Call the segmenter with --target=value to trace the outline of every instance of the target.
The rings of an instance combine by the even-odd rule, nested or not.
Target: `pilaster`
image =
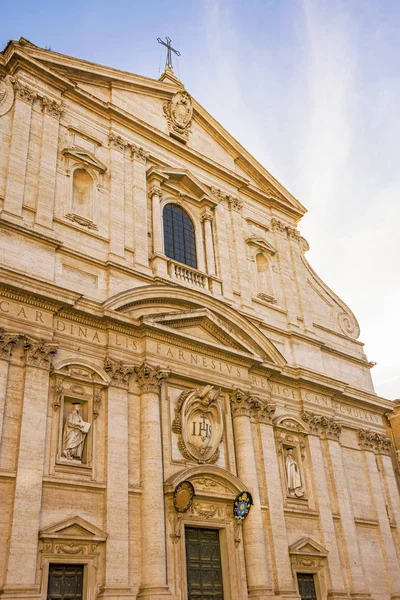
[[[127,365],[117,360],[107,357],[104,366],[111,379],[108,389],[107,418],[107,452],[106,529],[108,535],[106,546],[105,585],[101,588],[99,596],[115,600],[120,597],[133,596],[129,583],[129,508],[128,485],[129,481],[128,460],[128,405],[129,399],[128,388],[130,379],[134,372],[134,365]]]
[[[3,211],[5,215],[17,218],[22,218],[22,210],[25,186],[25,182],[32,110],[32,105],[37,95],[35,91],[15,78],[13,81],[15,96],[14,111],[12,124],[11,141],[10,151],[8,164],[7,181]]]
[[[20,334],[6,331],[4,328],[0,328],[0,447],[1,449],[1,444],[3,428],[3,424],[7,390],[8,377],[9,373],[9,365],[13,349],[16,345],[21,337]]]
[[[125,255],[124,249],[125,247],[125,229],[124,218],[125,214],[124,187],[125,170],[124,168],[125,152],[129,144],[115,133],[111,132],[109,136],[111,184],[110,203],[109,254],[110,260],[119,262],[124,261]]]
[[[368,473],[374,503],[378,520],[384,558],[386,569],[386,576],[392,598],[397,600],[400,595],[400,567],[391,530],[387,511],[383,484],[378,467],[376,454],[386,454],[390,452],[391,446],[391,440],[386,435],[367,430],[360,429],[358,435],[360,448],[362,449]]]
[[[6,598],[18,598],[22,597],[39,598],[39,588],[36,582],[36,574],[42,493],[42,481],[44,464],[49,386],[49,372],[52,360],[58,349],[58,344],[26,337],[24,341],[25,365],[24,399],[20,433],[18,469],[15,486],[15,495],[6,583],[2,591]]]
[[[148,155],[141,147],[134,145],[131,148],[133,163],[132,162],[133,176],[133,230],[135,250],[135,266],[140,269],[143,268],[150,272],[149,265],[149,248],[148,225],[148,214],[146,184],[146,166]]]
[[[228,195],[227,198],[231,215],[233,234],[233,239],[230,241],[234,243],[236,254],[236,259],[238,271],[238,278],[243,306],[252,307],[252,284],[250,276],[250,265],[247,256],[247,251],[243,227],[243,221],[241,213],[243,205],[243,202],[238,198],[234,196]]]
[[[274,592],[284,598],[300,598],[296,593],[289,552],[289,547],[284,510],[283,498],[281,491],[281,484],[272,419],[275,412],[275,404],[268,402],[263,402],[255,412],[255,419],[259,423],[267,487],[267,492],[270,520],[269,524],[271,528],[274,559],[278,589]]]
[[[248,517],[243,522],[243,533],[247,580],[249,598],[256,600],[263,600],[270,597],[273,593],[271,578],[268,567],[266,539],[265,535],[261,510],[255,452],[250,419],[252,412],[259,409],[259,401],[247,392],[237,389],[232,392],[230,396],[237,468],[239,478],[245,483],[253,497],[253,506]]]
[[[39,173],[38,182],[39,180],[38,200],[36,216],[36,223],[47,228],[52,228],[53,224],[55,194],[56,172],[57,156],[59,132],[59,123],[62,113],[63,105],[55,100],[45,97],[42,98],[43,118],[43,124]]]
[[[343,575],[343,568],[340,559],[339,551],[329,494],[327,474],[326,473],[320,436],[330,439],[338,439],[341,432],[342,426],[334,417],[330,418],[310,412],[303,412],[302,417],[309,427],[309,434],[308,439],[312,468],[314,476],[316,495],[318,506],[320,523],[325,547],[329,551],[328,560],[328,568],[330,580],[330,585],[329,596],[332,600],[337,599],[349,598]]]

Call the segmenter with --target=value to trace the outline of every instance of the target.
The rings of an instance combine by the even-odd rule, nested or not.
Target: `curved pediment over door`
[[[249,359],[255,364],[264,364],[279,370],[285,366],[286,360],[272,342],[248,319],[226,304],[214,298],[205,296],[193,290],[165,285],[150,285],[123,292],[108,300],[104,306],[106,310],[119,312],[132,318],[139,329],[162,334],[173,339],[179,338],[183,341],[193,342],[215,350],[229,353],[244,359]]]

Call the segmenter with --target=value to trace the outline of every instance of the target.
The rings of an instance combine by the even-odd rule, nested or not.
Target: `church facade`
[[[317,600],[400,600],[400,506],[397,453],[400,448],[399,407],[375,394],[356,318],[343,301],[318,277],[305,258],[308,247],[297,226],[306,209],[196,102],[168,67],[158,81],[59,54],[21,40],[9,43],[0,55],[0,591],[5,600],[185,599],[264,600],[271,597]]]

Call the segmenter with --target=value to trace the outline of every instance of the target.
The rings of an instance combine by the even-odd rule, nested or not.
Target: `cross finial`
[[[173,48],[172,49],[171,42],[172,40],[168,37],[166,37],[166,42],[164,42],[161,38],[157,38],[158,43],[162,44],[163,45],[167,48],[167,54],[166,59],[165,68],[173,68],[172,63],[172,50],[177,56],[181,55],[179,51]]]

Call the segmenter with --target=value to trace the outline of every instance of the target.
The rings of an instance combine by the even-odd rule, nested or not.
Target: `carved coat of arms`
[[[187,459],[195,460],[200,463],[215,463],[219,457],[219,446],[222,440],[223,432],[222,410],[219,399],[220,389],[215,390],[212,385],[197,389],[185,390],[180,396],[176,410],[175,418],[172,425],[172,431],[179,435],[178,446],[181,453]]]
[[[0,80],[0,116],[4,115],[9,111],[13,104],[14,100],[14,90],[9,76],[7,76]]]
[[[193,113],[192,101],[190,95],[185,91],[179,91],[173,96],[171,100],[165,103],[163,107],[164,113],[167,118],[170,129],[176,133],[187,138],[191,124]]]

